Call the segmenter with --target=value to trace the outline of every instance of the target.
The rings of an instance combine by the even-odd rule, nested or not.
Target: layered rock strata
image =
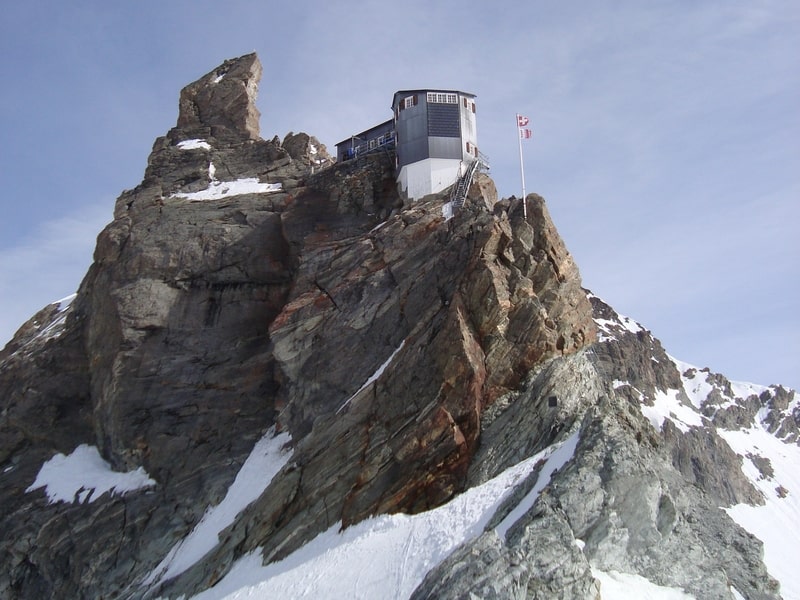
[[[211,555],[157,593],[178,594],[208,587],[235,556],[262,545],[266,557],[280,557],[338,520],[346,525],[382,511],[423,511],[447,500],[464,488],[486,409],[518,387],[533,365],[576,351],[595,340],[595,328],[577,270],[553,226],[541,198],[530,196],[526,221],[520,202],[497,201],[490,179],[476,183],[465,208],[449,221],[443,215],[444,198],[432,197],[404,208],[397,194],[391,158],[378,155],[358,163],[333,166],[322,144],[304,133],[266,141],[259,138],[254,98],[261,67],[253,54],[227,62],[182,91],[177,126],[155,142],[142,183],[118,198],[113,220],[99,236],[94,260],[58,335],[24,344],[18,337],[7,350],[2,369],[4,455],[8,468],[2,527],[5,573],[0,588],[25,597],[58,590],[66,594],[139,596],[147,590],[136,585],[223,494],[254,443],[272,426],[292,434],[293,461],[246,511]],[[88,504],[48,503],[43,490],[26,492],[43,462],[57,452],[68,454],[81,444],[95,446],[114,470],[127,473],[141,467],[156,483],[145,491],[105,495]],[[78,534],[92,522],[95,536]],[[392,358],[384,376],[371,379]]]
[[[727,445],[725,433],[758,424],[786,444],[797,444],[800,415],[794,392],[777,386],[738,396],[724,376],[679,368],[650,333],[582,289],[578,271],[539,196],[511,200],[498,200],[491,178],[479,174],[462,209],[447,219],[446,197],[432,196],[407,205],[397,193],[392,156],[380,153],[336,166],[319,141],[303,132],[263,141],[254,102],[262,67],[254,54],[221,65],[181,91],[177,126],[155,141],[141,185],[119,196],[112,221],[99,235],[93,263],[73,302],[56,303],[33,316],[0,354],[0,503],[0,596],[12,598],[184,598],[216,584],[239,558],[257,550],[266,562],[281,559],[330,526],[346,527],[378,513],[426,511],[539,452],[568,446],[572,453],[547,474],[544,460],[499,508],[486,529],[431,569],[414,598],[602,598],[598,572],[625,572],[705,598],[778,598],[780,590],[763,565],[761,543],[736,524],[724,509],[740,503],[759,505],[766,498],[742,469],[744,459]],[[180,567],[169,566],[172,553],[210,510],[220,506],[241,467],[264,437],[279,432],[287,442],[285,463],[259,475],[264,485],[212,538],[210,545]],[[118,485],[55,490],[40,481],[45,465],[64,464],[67,456],[91,456],[95,447],[100,454],[92,466]],[[774,474],[769,460],[755,451],[746,457],[768,482]],[[691,399],[687,386],[702,379],[705,397]],[[516,508],[534,489],[539,496],[520,516]]]

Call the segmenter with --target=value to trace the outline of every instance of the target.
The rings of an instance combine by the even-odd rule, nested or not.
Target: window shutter
[[[413,104],[415,107],[418,103],[418,96],[416,93],[413,97]]]
[[[463,100],[464,108],[468,108],[468,102],[466,97],[464,97]]]
[[[472,102],[472,106],[471,107],[473,114],[476,113],[476,106],[474,102]]]

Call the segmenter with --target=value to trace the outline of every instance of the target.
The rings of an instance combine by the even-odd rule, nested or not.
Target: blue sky
[[[733,379],[800,387],[800,108],[800,4],[793,0],[527,2],[427,1],[278,2],[185,0],[126,3],[44,0],[6,5],[0,27],[0,178],[0,344],[37,309],[74,291],[90,263],[96,235],[111,218],[115,196],[140,182],[153,140],[175,124],[179,89],[229,58],[257,50],[265,69],[259,96],[262,138],[305,130],[329,146],[390,116],[389,105],[395,90],[428,87],[462,89],[477,94],[479,146],[492,162],[492,175],[502,196],[521,193],[514,113],[530,116],[534,137],[524,145],[527,191],[543,194],[557,226],[579,266],[586,287],[654,332],[676,358],[724,373]]]

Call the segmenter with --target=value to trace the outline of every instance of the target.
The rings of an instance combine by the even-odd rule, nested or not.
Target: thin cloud
[[[134,185],[140,179],[151,142],[176,122],[178,90],[226,58],[257,50],[265,68],[258,101],[264,138],[305,130],[328,146],[390,117],[389,105],[394,90],[429,86],[462,89],[478,94],[478,135],[501,197],[521,193],[514,112],[529,115],[535,137],[524,146],[527,190],[544,195],[557,226],[578,264],[588,287],[662,336],[673,354],[691,363],[702,360],[701,330],[722,363],[742,351],[711,344],[711,338],[745,325],[759,341],[779,323],[785,339],[800,338],[794,311],[765,296],[798,297],[800,278],[796,233],[800,161],[800,66],[795,48],[800,30],[800,4],[792,0],[775,0],[641,3],[631,0],[575,6],[553,2],[472,4],[449,0],[434,4],[410,0],[400,10],[384,2],[345,0],[338,4],[308,1],[277,6],[234,0],[220,13],[210,0],[178,0],[168,3],[144,2],[131,9],[94,2],[82,12],[62,10],[58,19],[33,19],[40,10],[18,2],[0,29],[0,65],[4,80],[25,82],[0,92],[6,111],[0,111],[7,151],[0,162],[6,184],[3,214],[5,250],[0,261],[37,264],[35,246],[45,242],[41,227],[28,231],[58,201],[62,210],[77,197],[98,198]],[[73,280],[33,299],[15,327],[41,305],[73,290],[88,263],[88,248]],[[754,371],[735,376],[797,385],[795,370],[779,372],[753,360]],[[746,320],[728,297],[769,309]],[[799,361],[796,346],[767,351],[776,369],[783,351]],[[15,285],[15,295],[40,288],[32,279]],[[85,235],[92,241],[104,222]],[[717,334],[708,332],[712,312]],[[80,179],[90,174],[92,189]],[[213,28],[213,37],[197,34]]]
[[[39,309],[76,291],[91,262],[97,234],[111,219],[109,204],[101,203],[86,207],[73,215],[44,222],[18,245],[0,250],[0,288],[3,298],[0,313],[0,344],[5,344],[17,329]]]

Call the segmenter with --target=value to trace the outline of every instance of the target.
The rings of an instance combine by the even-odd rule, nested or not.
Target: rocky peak
[[[0,506],[0,596],[14,598],[69,597],[184,598],[216,584],[240,560],[270,562],[286,556],[320,533],[390,513],[418,514],[444,505],[464,490],[482,485],[517,464],[574,440],[574,457],[545,472],[540,459],[491,517],[496,524],[543,479],[542,497],[500,539],[491,524],[437,567],[418,590],[418,597],[598,597],[593,566],[643,575],[709,598],[726,598],[730,580],[748,598],[776,598],[776,587],[759,558],[761,547],[718,508],[740,502],[758,503],[761,497],[717,427],[737,428],[764,413],[771,433],[795,443],[800,410],[793,392],[776,389],[738,401],[724,384],[701,402],[685,391],[698,372],[678,371],[655,337],[581,288],[580,274],[539,196],[516,199],[498,199],[490,177],[477,175],[462,209],[446,218],[447,193],[404,204],[397,191],[393,158],[379,153],[332,166],[324,146],[306,132],[260,140],[253,101],[261,68],[254,54],[228,61],[182,91],[178,125],[155,142],[142,183],[118,198],[113,221],[99,234],[95,259],[73,302],[50,306],[34,317],[0,355]],[[94,452],[105,479],[145,481],[129,490],[99,489],[82,480],[56,496],[37,482],[45,465]],[[192,530],[222,505],[229,516],[201,541],[207,545],[189,560],[184,550],[198,547]],[[239,495],[242,476],[252,493],[247,503],[229,508]],[[767,477],[774,470],[753,450],[754,461]],[[409,545],[403,565],[417,554]]]
[[[259,112],[255,104],[258,87],[262,74],[262,66],[256,54],[252,53],[233,59],[227,60],[217,68],[182,89],[180,96],[177,128],[181,130],[189,137],[209,137],[239,139],[259,139]]]

